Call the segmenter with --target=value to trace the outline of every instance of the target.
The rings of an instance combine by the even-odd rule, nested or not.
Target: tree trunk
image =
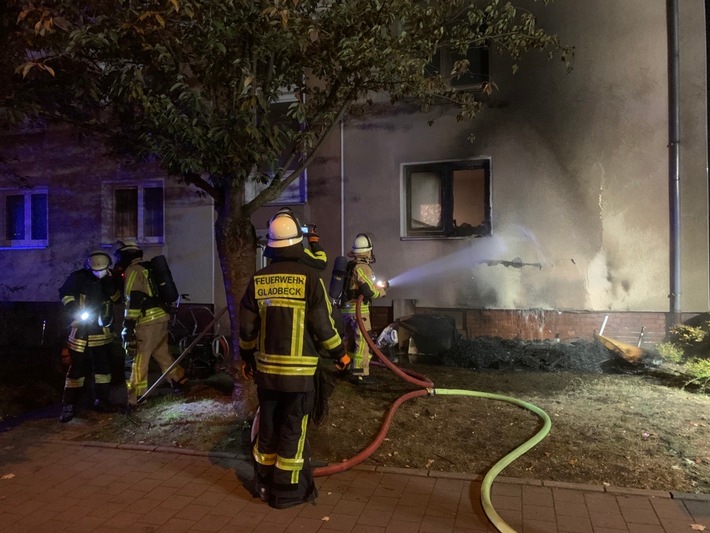
[[[232,350],[234,367],[232,371],[234,382],[232,400],[239,421],[246,421],[251,419],[258,405],[255,386],[250,382],[244,380],[240,370],[241,363],[238,346],[239,326],[238,314],[240,301],[251,276],[255,272],[256,254],[256,233],[249,216],[242,212],[230,209],[218,209],[218,215],[215,227],[215,238],[225,285],[226,299],[230,320]]]

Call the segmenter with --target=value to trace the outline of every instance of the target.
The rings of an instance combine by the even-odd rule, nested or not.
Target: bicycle
[[[190,352],[184,356],[181,363],[189,379],[205,379],[215,374],[226,371],[226,363],[230,350],[230,344],[225,336],[219,334],[220,324],[217,323],[212,332],[205,335],[191,347]],[[169,341],[176,346],[180,356],[189,348],[202,332],[201,326],[211,323],[214,319],[214,312],[208,305],[196,305],[187,307],[191,326],[186,326],[179,316],[180,304],[184,301],[190,301],[189,294],[181,294],[172,314],[169,330]],[[184,320],[186,314],[182,313]]]
[[[178,299],[175,303],[170,311],[171,317],[170,319],[168,332],[169,338],[169,344],[176,346],[179,344],[179,340],[193,333],[192,329],[187,327],[179,318],[178,311],[181,307],[183,301],[190,302],[189,293],[184,293],[179,295]]]

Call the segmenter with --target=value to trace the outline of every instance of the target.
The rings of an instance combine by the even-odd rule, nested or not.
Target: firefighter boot
[[[101,398],[97,398],[94,402],[93,407],[96,411],[104,413],[110,413],[115,411],[109,402]]]
[[[131,403],[127,403],[127,404],[124,410],[124,414],[129,421],[135,425],[142,425],[142,419],[135,413],[139,408],[138,404]]]
[[[269,502],[270,507],[278,509],[285,509],[305,504],[315,504],[318,493],[314,483],[311,484],[306,491],[305,495],[301,498],[291,498],[271,495]]]
[[[361,386],[374,385],[376,382],[375,378],[368,373],[367,374],[361,369],[354,369],[348,379],[353,385]]]
[[[180,395],[184,395],[188,394],[192,386],[192,384],[185,375],[179,380],[171,380],[170,384],[173,394]]]
[[[74,418],[75,414],[74,404],[64,404],[62,407],[62,411],[58,420],[62,423],[68,422]]]
[[[109,413],[114,411],[113,407],[109,401],[110,385],[109,383],[100,383],[95,386],[95,398],[93,403],[93,407],[96,411],[104,413]]]
[[[264,485],[257,483],[255,487],[255,491],[257,495],[262,502],[268,502],[270,498],[271,493],[270,492],[270,488]]]

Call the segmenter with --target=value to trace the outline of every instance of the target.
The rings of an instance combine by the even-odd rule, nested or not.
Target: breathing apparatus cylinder
[[[151,273],[160,297],[163,302],[168,303],[175,303],[179,298],[179,293],[174,281],[165,255],[159,255],[151,258]]]
[[[335,260],[332,275],[329,286],[328,295],[333,300],[339,299],[344,289],[345,277],[349,260],[343,256],[338,256]]]

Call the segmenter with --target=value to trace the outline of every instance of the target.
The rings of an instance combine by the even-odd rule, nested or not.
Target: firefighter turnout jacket
[[[170,316],[161,305],[158,294],[153,282],[150,278],[150,271],[142,265],[142,258],[135,258],[126,269],[124,275],[125,283],[124,287],[125,307],[124,321],[138,325],[149,323],[157,323],[169,321]]]
[[[60,299],[66,310],[70,313],[72,321],[68,341],[69,348],[76,352],[83,353],[87,347],[103,346],[112,343],[113,335],[110,327],[113,316],[113,303],[118,302],[121,296],[111,276],[105,276],[99,279],[88,269],[81,269],[71,273],[59,290]]]
[[[346,280],[347,285],[345,288],[345,302],[340,309],[344,315],[355,315],[357,301],[360,295],[364,297],[361,306],[361,314],[369,313],[370,301],[385,295],[385,290],[378,288],[375,284],[375,274],[365,258],[357,258],[347,267],[353,270]]]
[[[241,301],[239,343],[241,355],[244,361],[256,366],[257,371],[255,379],[257,387],[284,392],[302,392],[314,390],[314,376],[318,362],[319,344],[334,360],[339,360],[345,353],[341,338],[336,329],[331,315],[332,310],[325,286],[317,270],[303,263],[303,249],[300,244],[283,248],[273,248],[271,254],[272,262],[252,276],[246,291]]]

